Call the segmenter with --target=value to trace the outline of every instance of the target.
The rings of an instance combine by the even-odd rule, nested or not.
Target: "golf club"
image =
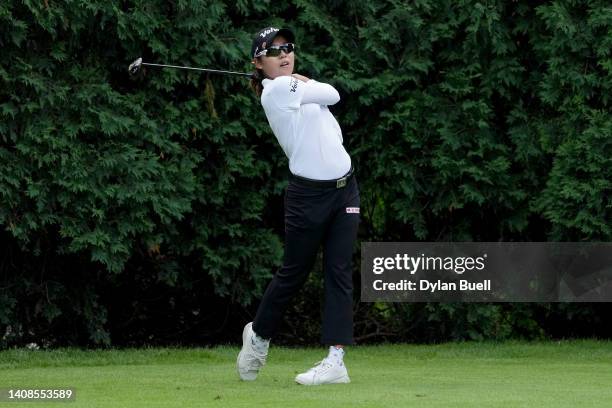
[[[171,65],[148,63],[143,62],[142,58],[138,58],[131,64],[129,66],[128,70],[131,75],[134,75],[139,72],[142,65],[151,66],[165,68],[171,68],[191,70],[213,73],[244,76],[252,78],[253,74],[249,73],[238,72],[221,70],[210,69],[191,67]]]

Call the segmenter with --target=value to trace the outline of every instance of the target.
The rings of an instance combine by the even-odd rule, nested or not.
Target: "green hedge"
[[[288,25],[297,33],[297,71],[337,87],[342,101],[332,108],[343,129],[346,147],[356,164],[362,192],[362,240],[572,241],[612,239],[612,122],[609,105],[611,90],[612,9],[606,1],[506,2],[449,1],[287,2],[159,1],[10,1],[0,4],[0,222],[3,228],[0,297],[1,344],[8,345],[39,338],[51,343],[108,344],[155,342],[218,341],[245,322],[282,257],[282,196],[288,165],[270,130],[262,110],[246,79],[148,68],[137,78],[127,76],[127,65],[141,55],[146,61],[248,71],[251,35],[265,25]],[[366,338],[379,323],[400,339],[418,340],[552,335],[556,333],[550,322],[570,323],[572,307],[509,305],[360,305],[357,335]],[[318,311],[302,293],[286,321],[318,319]],[[429,319],[435,327],[417,336],[404,332],[408,315]],[[587,314],[596,322],[603,310],[594,308]]]

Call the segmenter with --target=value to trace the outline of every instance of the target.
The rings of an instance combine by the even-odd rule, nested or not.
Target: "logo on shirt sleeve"
[[[296,78],[292,78],[290,82],[290,92],[296,92],[296,89],[298,85],[298,80]]]
[[[359,214],[360,212],[360,208],[358,207],[346,207],[346,213],[354,213]]]

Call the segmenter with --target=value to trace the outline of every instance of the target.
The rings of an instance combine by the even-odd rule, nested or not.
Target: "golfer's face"
[[[268,78],[273,79],[279,76],[287,76],[293,74],[295,53],[290,51],[289,55],[282,50],[279,56],[263,56],[255,60],[256,67],[263,70]],[[287,41],[284,37],[279,35],[273,40],[272,44],[266,45],[266,47],[273,45],[279,45],[287,43]]]

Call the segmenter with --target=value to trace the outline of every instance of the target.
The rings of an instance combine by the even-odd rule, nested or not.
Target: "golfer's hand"
[[[301,81],[306,82],[310,79],[302,75],[298,74],[292,74],[292,78],[293,77]]]

